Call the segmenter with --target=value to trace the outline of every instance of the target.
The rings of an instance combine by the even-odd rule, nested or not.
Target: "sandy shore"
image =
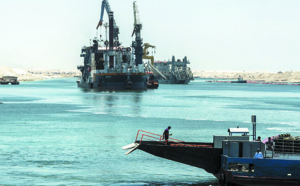
[[[228,72],[208,71],[193,71],[194,77],[204,78],[219,79],[236,79],[240,76],[245,80],[259,81],[272,82],[300,82],[300,71],[290,71],[273,73],[269,72]]]
[[[77,70],[38,70],[18,69],[14,69],[7,67],[0,67],[0,77],[5,76],[14,76],[18,77],[18,81],[35,81],[48,79],[55,78],[67,78],[71,77],[80,76],[81,73]]]

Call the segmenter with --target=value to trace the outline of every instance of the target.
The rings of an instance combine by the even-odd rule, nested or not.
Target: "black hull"
[[[149,82],[148,83],[147,88],[150,89],[156,89],[160,86],[159,85],[157,82],[153,81]]]
[[[243,81],[232,81],[229,83],[247,83],[247,81],[245,80]]]
[[[189,165],[200,168],[204,169],[207,173],[217,174],[221,166],[221,157],[222,149],[205,147],[192,147],[174,146],[170,146],[177,143],[172,143],[165,145],[159,142],[143,141],[138,147],[138,149],[159,157],[171,160]],[[188,144],[197,145],[209,145],[213,146],[213,143],[202,143],[188,142]],[[136,141],[136,143],[140,143],[140,141]],[[181,142],[181,144],[185,144],[185,142]]]
[[[106,90],[146,90],[147,88],[146,76],[144,75],[130,75],[128,78],[128,75],[100,75],[94,77],[94,81],[92,83],[84,82],[77,81],[78,87],[89,89]]]

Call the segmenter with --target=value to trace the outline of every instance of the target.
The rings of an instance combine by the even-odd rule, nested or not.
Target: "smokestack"
[[[114,40],[113,42],[114,34],[114,24],[113,26],[114,22],[114,19],[113,12],[109,12],[109,50],[113,50],[113,46]]]

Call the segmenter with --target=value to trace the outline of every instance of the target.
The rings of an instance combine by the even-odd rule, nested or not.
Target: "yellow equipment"
[[[149,56],[149,52],[148,49],[149,47],[154,48],[155,48],[155,46],[148,44],[150,43],[145,43],[143,46],[143,54],[142,59],[150,59],[151,61],[151,65],[155,64],[154,63],[154,56]]]

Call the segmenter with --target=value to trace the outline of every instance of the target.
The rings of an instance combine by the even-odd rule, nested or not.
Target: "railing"
[[[172,142],[178,144],[180,144],[185,145],[179,142],[184,142],[184,141],[173,138],[169,138],[168,140],[163,140],[163,136],[158,134],[153,133],[146,131],[142,130],[138,130],[136,138],[136,142],[139,138],[140,140],[140,145],[143,140],[145,140],[154,141],[162,143],[166,145],[167,145],[168,142]]]
[[[290,139],[292,138],[286,139],[283,138],[279,139],[274,139],[275,145],[274,144],[275,148],[274,149],[275,153],[292,154],[300,154],[300,142],[299,137],[295,137],[295,139]]]
[[[184,141],[173,138],[169,138],[168,140],[163,140],[163,136],[158,134],[157,134],[142,130],[138,130],[135,142],[136,141],[139,139],[140,139],[139,145],[140,144],[141,144],[143,140],[152,141],[158,142],[166,145],[171,142],[170,146],[179,147],[195,147],[208,148],[212,148],[212,146],[210,145],[206,145],[188,144],[181,143],[184,142]]]

